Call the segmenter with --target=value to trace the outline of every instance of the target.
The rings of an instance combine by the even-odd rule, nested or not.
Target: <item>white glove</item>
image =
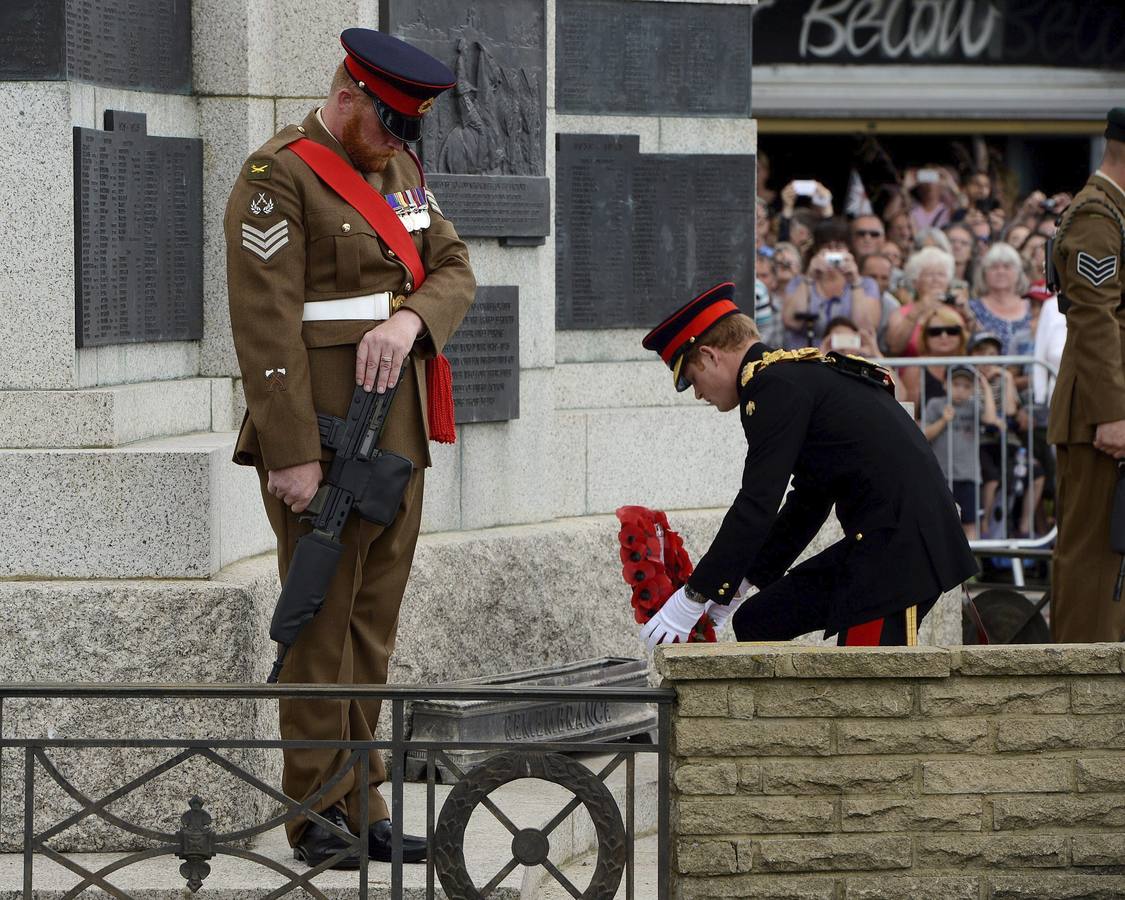
[[[746,599],[749,592],[753,586],[745,579],[743,579],[733,599],[728,604],[722,604],[715,601],[709,601],[705,604],[704,611],[713,622],[716,633],[720,632]]]
[[[650,652],[660,643],[686,642],[687,637],[702,615],[706,604],[692,601],[687,598],[685,588],[683,586],[667,599],[661,608],[641,629],[640,635],[645,641]]]

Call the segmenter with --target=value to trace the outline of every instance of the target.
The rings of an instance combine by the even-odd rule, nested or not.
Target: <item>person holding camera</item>
[[[885,342],[892,356],[899,355],[914,356],[918,354],[921,323],[931,313],[945,303],[953,304],[957,299],[950,292],[954,269],[954,261],[951,255],[935,247],[927,247],[911,255],[906,263],[904,285],[910,299],[891,319],[885,332]]]
[[[807,278],[792,285],[783,302],[784,346],[790,349],[807,346],[815,346],[822,340],[828,321],[840,316],[853,320],[860,329],[867,329],[874,333],[878,327],[882,309],[877,287],[860,276],[855,259],[847,249],[847,226],[834,220],[818,226],[814,256],[808,265]]]
[[[820,345],[821,352],[826,354],[831,351],[861,356],[867,359],[877,359],[883,357],[877,345],[875,334],[869,330],[860,330],[852,320],[841,316],[833,319],[827,324],[824,337]]]

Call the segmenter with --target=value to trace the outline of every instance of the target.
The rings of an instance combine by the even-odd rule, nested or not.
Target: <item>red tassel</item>
[[[428,400],[427,413],[429,422],[430,440],[439,443],[453,444],[456,440],[455,420],[452,387],[452,371],[448,359],[443,355],[439,355],[435,358],[426,361],[426,379]]]

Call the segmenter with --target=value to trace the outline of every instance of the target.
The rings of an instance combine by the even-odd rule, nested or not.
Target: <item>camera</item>
[[[938,183],[941,178],[937,170],[925,168],[917,171],[917,183],[922,184],[927,184]]]
[[[861,337],[857,334],[832,333],[829,340],[831,349],[836,350],[857,350],[861,348]]]
[[[955,293],[951,292],[947,292],[943,299],[943,303],[950,305],[954,305],[957,301],[957,297]]]
[[[1042,201],[1040,204],[1041,209],[1046,212],[1054,212],[1057,207],[1057,202],[1053,197]]]
[[[794,180],[793,185],[795,193],[800,197],[813,197],[816,191],[816,180],[807,179],[805,180]]]
[[[837,268],[842,267],[844,260],[844,253],[840,252],[829,252],[825,254],[825,259],[828,265]]]

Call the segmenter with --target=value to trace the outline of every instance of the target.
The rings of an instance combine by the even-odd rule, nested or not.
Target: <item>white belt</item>
[[[392,292],[382,292],[368,295],[330,300],[305,302],[303,310],[303,321],[368,320],[387,320],[392,312]]]

